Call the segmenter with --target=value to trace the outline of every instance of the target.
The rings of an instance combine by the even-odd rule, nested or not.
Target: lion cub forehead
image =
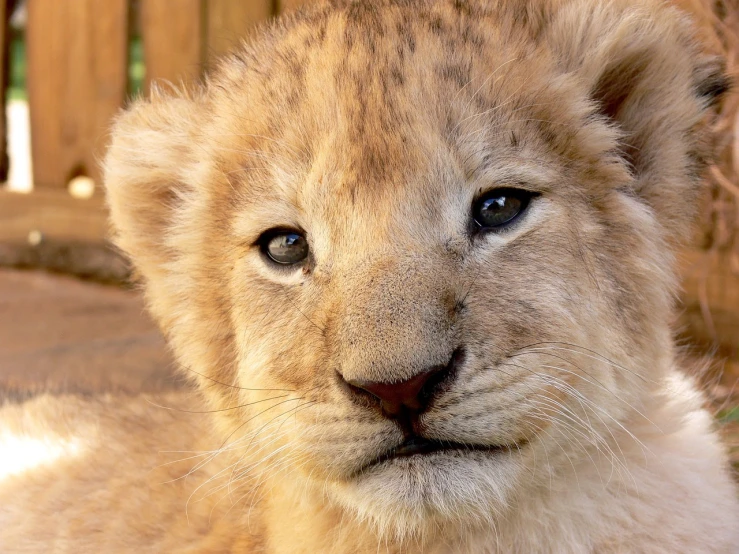
[[[215,114],[213,135],[222,137],[221,159],[227,151],[226,167],[239,194],[243,224],[236,224],[238,235],[250,234],[280,218],[285,225],[301,226],[307,218],[338,218],[337,226],[344,226],[350,213],[373,213],[381,227],[409,206],[434,211],[440,203],[465,199],[474,192],[498,186],[525,184],[541,192],[579,181],[564,172],[565,164],[573,174],[579,164],[590,171],[614,142],[612,133],[588,134],[582,125],[588,111],[586,96],[573,78],[569,83],[557,71],[548,52],[532,38],[531,23],[519,22],[514,9],[440,1],[436,2],[335,2],[332,7],[310,11],[271,30],[267,37],[227,59],[211,80],[212,104]]]
[[[352,170],[366,180],[387,181],[400,161],[407,164],[438,150],[442,140],[453,146],[461,139],[479,144],[487,137],[468,133],[516,113],[522,119],[529,115],[531,105],[548,101],[535,94],[551,80],[551,68],[532,52],[534,44],[526,41],[522,29],[513,29],[502,10],[472,8],[476,3],[431,2],[337,2],[333,9],[314,10],[271,30],[271,35],[236,53],[222,64],[211,80],[218,125],[232,128],[232,137],[249,129],[251,142],[293,157],[311,157],[328,142],[337,158],[346,160],[344,170]]]

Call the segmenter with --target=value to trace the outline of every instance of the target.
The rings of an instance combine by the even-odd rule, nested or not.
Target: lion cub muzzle
[[[446,275],[423,270],[428,261],[425,257],[399,261],[383,259],[366,262],[359,271],[344,277],[340,285],[345,291],[333,339],[336,346],[338,373],[345,389],[353,400],[379,411],[385,417],[399,422],[405,432],[412,433],[418,416],[425,411],[441,386],[453,380],[464,357],[464,350],[458,345],[459,325],[454,292],[445,287]],[[419,303],[418,297],[426,298],[427,302]]]

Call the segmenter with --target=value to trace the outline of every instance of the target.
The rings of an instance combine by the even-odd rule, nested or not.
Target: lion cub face
[[[316,487],[365,518],[398,531],[455,521],[469,525],[496,517],[519,495],[545,484],[585,456],[608,456],[619,472],[618,447],[670,360],[670,299],[674,288],[670,247],[693,209],[700,156],[698,131],[704,108],[723,83],[697,56],[685,21],[659,4],[591,1],[536,3],[437,2],[355,2],[320,7],[274,28],[223,62],[207,84],[194,93],[159,96],[137,104],[118,121],[107,163],[107,185],[118,242],[131,256],[144,279],[150,304],[186,370],[193,374],[219,415],[221,428],[238,458],[234,479],[294,479],[297,487]]]

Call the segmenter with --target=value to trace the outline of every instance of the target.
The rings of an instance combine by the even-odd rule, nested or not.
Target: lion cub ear
[[[196,160],[192,153],[194,146],[193,132],[197,128],[198,110],[197,101],[185,95],[167,96],[154,90],[150,99],[137,101],[119,116],[113,127],[111,144],[104,162],[105,187],[113,225],[114,241],[133,261],[136,272],[150,283],[158,281],[175,260],[179,246],[176,235],[179,221],[184,218],[183,207],[190,203],[197,192],[190,184]]]
[[[653,208],[659,220],[672,238],[686,238],[689,219],[695,210],[705,158],[709,154],[705,138],[707,112],[728,88],[721,60],[701,53],[691,22],[685,14],[656,0],[629,2],[622,0],[575,0],[562,3],[550,23],[542,31],[558,65],[566,72],[581,80],[601,117],[617,128],[620,136],[619,153],[630,167],[634,178],[634,192]]]

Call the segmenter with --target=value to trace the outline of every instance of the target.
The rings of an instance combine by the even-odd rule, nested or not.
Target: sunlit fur
[[[130,107],[116,123],[104,170],[116,242],[134,261],[150,305],[183,369],[202,393],[203,405],[193,397],[126,404],[99,425],[123,425],[129,434],[101,440],[91,459],[115,485],[101,485],[94,501],[75,492],[73,477],[50,505],[33,500],[48,480],[0,482],[0,537],[47,524],[65,545],[99,545],[86,534],[125,515],[131,530],[118,544],[104,536],[107,551],[148,549],[152,536],[178,550],[288,553],[733,552],[739,542],[739,509],[725,454],[695,386],[679,375],[671,329],[675,293],[674,250],[688,234],[706,151],[703,136],[707,110],[726,86],[717,60],[699,55],[688,18],[661,2],[613,0],[397,1],[327,3],[273,25],[220,64],[205,84],[190,91],[160,90]],[[420,419],[425,437],[501,448],[410,457],[367,467],[367,463],[403,441],[401,430],[365,401],[356,401],[340,378],[395,382],[447,361],[460,348],[465,359]],[[504,185],[538,192],[526,213],[501,233],[475,234],[470,207],[482,192]],[[262,256],[256,241],[274,226],[305,230],[312,256],[299,268],[277,268]],[[152,479],[167,467],[128,453],[131,441],[170,453],[182,479]],[[73,521],[78,534],[62,534]]]

